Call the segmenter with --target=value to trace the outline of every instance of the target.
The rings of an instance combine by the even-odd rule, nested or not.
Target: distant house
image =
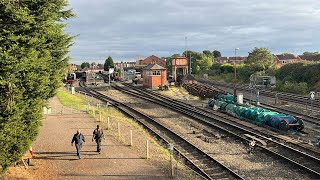
[[[114,63],[115,68],[121,68],[119,69],[123,68],[122,69],[124,68],[135,67],[136,63],[137,62],[121,62],[119,63]]]
[[[298,55],[297,58],[301,61],[305,60],[306,61],[320,61],[320,54],[316,54],[318,55]]]
[[[78,69],[77,70],[77,65],[75,64],[69,64],[69,66],[67,68],[68,71],[77,71]]]
[[[83,69],[80,71],[85,72],[90,72],[99,73],[104,71],[104,69],[100,68],[87,68],[87,67]]]
[[[216,57],[218,58],[214,58],[214,61],[218,63],[228,63],[229,59],[228,61],[228,57]]]
[[[278,65],[281,66],[282,66],[286,64],[299,62],[302,61],[298,59],[295,55],[291,54],[282,54],[278,55],[274,55],[274,58]]]
[[[244,63],[247,59],[247,57],[240,57],[236,56],[238,57],[230,57],[228,58],[228,62],[232,64],[240,64]]]
[[[157,64],[150,64],[143,68],[143,86],[149,88],[157,88],[160,86],[168,85],[167,84],[167,77],[166,68],[163,67],[156,63]]]
[[[152,55],[139,62],[141,66],[142,65],[157,64],[163,67],[166,67],[166,61],[154,55]]]
[[[214,61],[218,63],[223,63],[240,64],[244,63],[247,59],[247,57],[242,57],[238,56],[240,57],[236,56],[238,57],[222,57],[214,58]]]

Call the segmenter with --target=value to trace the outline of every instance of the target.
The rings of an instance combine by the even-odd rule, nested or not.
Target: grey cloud
[[[232,56],[236,47],[240,47],[239,54],[244,56],[255,47],[266,47],[274,52],[291,51],[297,53],[308,51],[316,51],[319,46],[320,35],[318,35],[320,18],[320,0],[284,0],[280,2],[276,0],[267,0],[263,1],[249,0],[244,1],[228,0],[221,1],[215,0],[136,0],[132,1],[110,0],[105,1],[101,0],[70,0],[71,5],[78,17],[70,21],[70,25],[66,31],[81,35],[75,39],[76,43],[71,49],[70,55],[75,61],[86,60],[103,60],[110,55],[117,60],[134,59],[137,54],[144,57],[154,54],[158,56],[169,56],[175,53],[182,53],[185,49],[185,37],[187,37],[188,50],[200,51],[207,49],[212,50],[216,49],[221,50],[222,55]]]

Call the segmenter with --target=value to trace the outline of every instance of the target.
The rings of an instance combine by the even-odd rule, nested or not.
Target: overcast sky
[[[75,40],[75,44],[71,49],[70,55],[73,62],[79,64],[85,61],[102,63],[109,55],[116,61],[134,61],[138,55],[144,58],[153,54],[159,57],[170,56],[177,53],[181,54],[186,48],[194,51],[201,52],[207,49],[211,51],[219,50],[223,56],[234,56],[234,49],[238,48],[237,55],[246,56],[255,47],[266,47],[275,54],[286,52],[297,54],[307,51],[320,51],[320,0],[314,0],[227,0],[89,0],[68,0],[77,17],[68,21],[70,26],[65,30],[73,35],[79,35]]]

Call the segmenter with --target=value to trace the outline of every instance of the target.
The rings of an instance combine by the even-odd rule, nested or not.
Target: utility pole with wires
[[[191,76],[192,73],[192,69],[191,62],[191,53],[189,53],[189,64],[190,68],[189,66],[190,72],[189,70]]]
[[[187,37],[185,37],[185,56],[187,59]]]
[[[191,59],[191,51],[189,54],[189,73],[192,74]],[[188,58],[188,53],[187,55],[188,52],[187,47],[188,49],[187,44],[187,37],[185,37],[185,47],[186,45],[185,50],[185,57]]]

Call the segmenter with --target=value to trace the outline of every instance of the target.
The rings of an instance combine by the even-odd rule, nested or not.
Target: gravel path
[[[44,119],[39,136],[33,145],[33,150],[35,157],[33,160],[35,166],[30,168],[30,173],[33,177],[27,179],[168,179],[167,177],[159,167],[153,165],[138,153],[128,146],[120,143],[105,130],[106,140],[102,142],[102,154],[95,152],[96,147],[94,142],[91,142],[92,132],[96,125],[93,119],[86,114],[82,113],[77,114],[49,115]],[[75,147],[70,144],[73,135],[79,128],[86,138],[86,142],[82,149],[82,159],[78,160],[75,152]],[[50,103],[51,106],[56,107],[62,106],[57,98],[53,98]]]

